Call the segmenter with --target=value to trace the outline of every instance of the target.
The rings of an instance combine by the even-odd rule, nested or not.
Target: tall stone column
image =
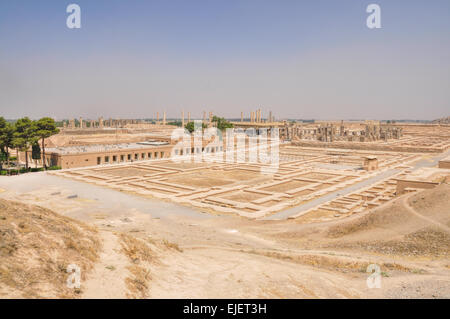
[[[184,129],[185,124],[184,119],[184,111],[181,112],[182,122],[182,126]]]
[[[166,113],[164,110],[163,115],[163,125],[166,125]]]

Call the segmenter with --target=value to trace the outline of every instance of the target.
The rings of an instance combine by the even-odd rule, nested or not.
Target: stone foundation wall
[[[429,153],[442,153],[446,148],[423,147],[417,146],[412,147],[410,146],[384,145],[369,143],[360,144],[356,142],[354,143],[332,142],[334,143],[326,142],[304,141],[295,141],[291,144],[297,146],[309,147],[332,148],[338,148],[360,150],[388,151],[400,152]]]

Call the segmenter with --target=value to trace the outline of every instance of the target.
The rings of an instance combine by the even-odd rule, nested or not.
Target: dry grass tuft
[[[122,248],[122,250],[127,257],[134,263],[140,263],[141,261],[148,262],[152,261],[155,254],[149,246],[143,241],[127,234],[122,233],[119,235]]]
[[[143,267],[137,265],[133,265],[126,268],[130,271],[130,277],[126,278],[126,284],[129,291],[128,296],[130,298],[144,298],[148,297],[149,284],[148,284],[151,278],[149,270]]]
[[[183,251],[179,246],[178,244],[177,244],[169,241],[165,239],[162,242],[164,246],[170,249],[173,249],[178,251],[179,252],[183,252]]]
[[[151,278],[149,267],[151,262],[156,261],[156,254],[146,242],[126,234],[122,233],[119,236],[123,252],[133,264],[126,268],[130,271],[130,276],[126,278],[126,284],[129,291],[128,296],[130,298],[144,298],[148,297],[149,285]]]

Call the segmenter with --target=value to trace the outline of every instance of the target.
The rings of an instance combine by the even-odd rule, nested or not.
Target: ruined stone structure
[[[377,157],[373,156],[367,156],[364,158],[364,162],[363,166],[366,171],[370,171],[377,170],[378,168],[378,161]]]
[[[439,161],[438,166],[440,168],[446,169],[450,169],[450,157],[446,157],[448,158],[445,158]]]
[[[371,124],[365,124],[364,129],[347,129],[342,121],[340,126],[331,123],[323,124],[314,127],[308,126],[304,127],[300,124],[294,124],[293,130],[295,137],[301,140],[309,140],[325,142],[343,141],[371,142],[381,140],[400,139],[402,136],[402,128],[389,125]]]

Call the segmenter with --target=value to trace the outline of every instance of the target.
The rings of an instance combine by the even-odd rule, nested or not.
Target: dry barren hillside
[[[144,298],[148,296],[150,288],[151,270],[158,262],[158,254],[179,253],[178,246],[165,240],[140,239],[126,233],[98,228],[68,217],[63,216],[50,210],[39,206],[19,203],[14,201],[0,199],[0,298]],[[67,269],[72,263],[81,269],[80,288],[67,287],[68,274]]]
[[[34,298],[45,297],[74,297],[81,292],[79,290],[66,288],[66,280],[68,276],[67,270],[68,264],[76,264],[86,271],[81,273],[83,279],[97,260],[100,243],[97,232],[94,228],[73,219],[59,215],[47,209],[35,206],[0,199],[0,297]]]
[[[139,212],[104,215],[99,219],[98,207],[91,211],[95,218],[85,218],[84,222],[68,218],[41,207],[0,199],[0,298],[22,297],[127,298],[195,297],[204,298],[366,298],[412,298],[448,298],[450,294],[448,281],[450,236],[450,215],[447,207],[450,197],[450,184],[441,184],[438,188],[402,196],[371,211],[335,221],[305,224],[293,220],[277,221],[259,221],[236,218],[184,219],[162,220]],[[366,287],[367,266],[373,263],[380,265],[383,272],[383,290],[371,290]],[[71,262],[83,268],[81,289],[66,288],[67,266]],[[90,210],[85,207],[81,210],[86,213]]]
[[[330,227],[327,234],[328,238],[336,242],[332,245],[337,246],[367,250],[385,254],[411,256],[424,256],[448,258],[450,246],[450,213],[448,204],[450,200],[450,184],[441,184],[437,188],[423,191],[413,195],[406,195],[387,205],[358,218]]]

